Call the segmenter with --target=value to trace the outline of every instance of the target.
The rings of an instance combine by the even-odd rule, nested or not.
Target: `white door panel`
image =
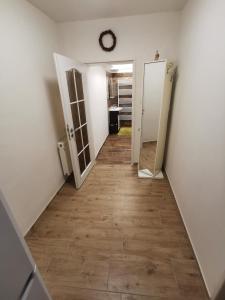
[[[18,299],[26,283],[33,271],[35,266],[28,249],[14,221],[14,219],[3,195],[0,190],[0,299],[11,300]]]
[[[25,292],[21,299],[22,300],[52,300],[47,290],[43,284],[38,274],[34,273],[34,275],[29,283]]]
[[[90,120],[87,102],[88,101],[87,94],[86,71],[87,68],[85,64],[80,63],[59,54],[54,54],[54,57],[59,86],[64,116],[65,126],[67,134],[73,169],[76,188],[80,187],[89,173],[94,163],[94,159],[92,135],[89,120]]]

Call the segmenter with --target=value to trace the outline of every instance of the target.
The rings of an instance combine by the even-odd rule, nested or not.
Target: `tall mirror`
[[[171,94],[174,69],[174,65],[165,61],[153,61],[155,62],[146,63],[144,67],[143,101],[142,106],[142,121],[141,144],[138,175],[142,178],[163,178],[163,175],[161,171],[163,161],[165,144],[168,115],[170,103]]]

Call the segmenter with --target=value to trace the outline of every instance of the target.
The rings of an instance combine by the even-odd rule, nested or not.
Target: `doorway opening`
[[[91,66],[100,66],[105,70],[106,82],[106,101],[107,105],[104,107],[107,109],[108,119],[108,135],[96,158],[99,163],[120,164],[132,164],[132,143],[133,139],[132,137],[133,119],[134,77],[134,61],[120,61],[118,62],[112,62],[88,64]]]
[[[133,110],[134,78],[133,61],[98,63],[81,63],[67,57],[57,54],[54,55],[60,91],[66,131],[66,143],[60,157],[63,164],[64,155],[71,163],[71,172],[67,172],[67,176],[73,172],[76,188],[79,188],[83,183],[94,165],[96,158],[98,162],[108,164],[132,164],[133,134],[132,126],[133,124]],[[65,152],[67,143],[69,151]]]

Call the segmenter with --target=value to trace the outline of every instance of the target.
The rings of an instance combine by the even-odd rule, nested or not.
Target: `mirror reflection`
[[[145,64],[144,73],[143,100],[142,123],[141,146],[140,152],[139,167],[139,177],[154,177],[156,172],[155,168],[156,164],[156,160],[158,145],[159,134],[160,118],[163,94],[163,90],[165,74],[166,61],[159,61]]]

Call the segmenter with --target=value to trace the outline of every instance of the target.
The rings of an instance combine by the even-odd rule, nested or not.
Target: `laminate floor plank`
[[[128,136],[109,135],[104,145],[100,151],[98,158],[99,163],[108,164],[124,164],[131,163],[131,138],[132,137]]]
[[[77,191],[69,181],[64,185],[27,235],[26,239],[39,269],[54,300],[204,300],[208,299],[206,293],[203,281],[173,195],[167,179],[159,180],[137,178],[137,167],[130,165],[130,140],[115,136],[109,137],[101,150],[97,161],[82,187]],[[114,158],[116,152],[118,156]]]

